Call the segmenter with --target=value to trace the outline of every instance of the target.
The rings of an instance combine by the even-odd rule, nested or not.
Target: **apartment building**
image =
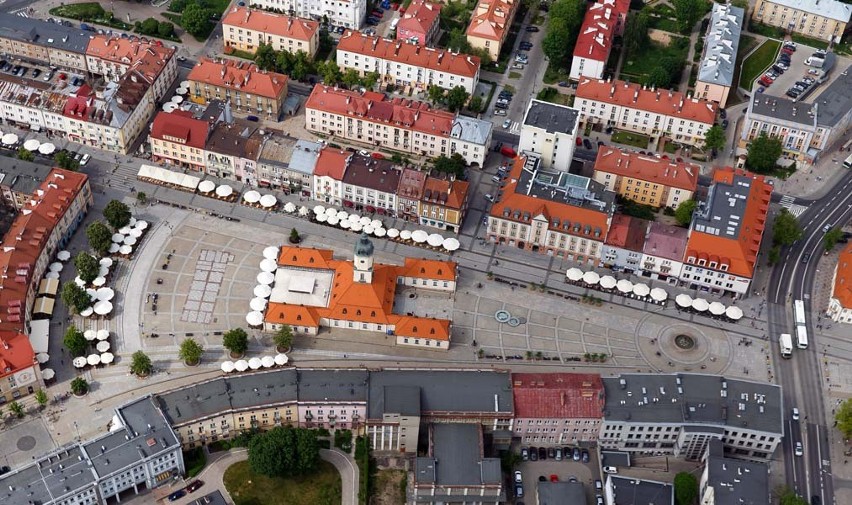
[[[173,46],[166,46],[154,40],[145,40],[136,37],[124,38],[112,35],[99,34],[92,35],[86,50],[86,64],[89,72],[102,76],[106,79],[118,82],[131,70],[141,77],[151,89],[153,102],[158,102],[165,96],[178,74],[177,63]]]
[[[852,6],[837,0],[757,0],[752,11],[752,20],[782,29],[808,37],[831,42],[839,42],[846,30],[852,13]]]
[[[460,153],[468,164],[482,166],[490,144],[493,124],[489,122],[460,116],[444,111],[431,110],[427,104],[405,99],[388,99],[384,94],[372,92],[359,93],[316,84],[306,103],[306,129],[312,132],[335,136],[374,147],[384,148],[398,152],[430,157]]]
[[[670,483],[613,475],[606,475],[603,492],[606,505],[675,505],[675,495],[674,486]]]
[[[480,61],[478,57],[459,53],[454,53],[444,49],[429,48],[416,43],[383,38],[349,30],[341,37],[337,46],[336,61],[342,70],[355,69],[362,75],[374,72],[380,75],[380,85],[391,84],[398,86],[412,86],[423,91],[434,85],[448,90],[461,85],[469,94],[473,94],[479,79]]]
[[[322,148],[322,144],[301,139],[295,142],[291,139],[274,136],[270,136],[264,139],[258,163],[258,182],[260,187],[270,187],[281,190],[288,194],[296,194],[306,197],[313,197],[313,176],[318,163],[318,159]]]
[[[608,268],[637,274],[642,268],[642,258],[646,235],[650,222],[622,214],[615,214],[612,218],[603,248],[601,259],[602,264]]]
[[[396,216],[410,222],[417,222],[419,219],[419,211],[420,201],[423,196],[427,177],[427,172],[408,168],[403,168],[399,185],[397,189],[397,203]]]
[[[455,179],[435,177],[430,176],[426,178],[423,188],[422,196],[419,201],[419,221],[421,225],[437,228],[441,230],[459,234],[469,205],[470,187],[468,182]]]
[[[852,64],[843,71],[820,93],[812,99],[794,101],[783,97],[755,95],[749,104],[743,124],[742,136],[739,143],[739,147],[746,147],[748,143],[762,133],[780,138],[782,144],[783,152],[782,156],[788,159],[811,164],[840,140],[852,125]]]
[[[216,122],[212,127],[204,147],[205,173],[219,178],[245,182],[250,185],[256,181],[257,163],[264,137],[252,123],[244,122],[227,123],[223,122]]]
[[[691,460],[699,460],[704,456],[711,440],[721,440],[726,456],[757,461],[767,461],[771,459],[784,434],[784,422],[786,410],[782,403],[780,386],[713,375],[679,373],[675,374],[622,374],[617,377],[602,378],[605,395],[604,417],[598,441],[602,449],[623,451],[641,455],[670,455]]]
[[[520,140],[518,150],[522,153],[534,153],[540,157],[542,168],[551,169],[562,172],[568,172],[573,158],[577,135],[577,126],[579,111],[570,107],[537,100],[531,100],[521,126]]]
[[[676,142],[698,146],[703,145],[706,131],[713,126],[719,104],[706,100],[687,96],[682,93],[669,90],[649,88],[623,81],[597,80],[581,78],[578,84],[574,106],[581,111],[580,130],[589,124],[602,128],[608,127],[648,135],[652,142],[657,142],[664,138]]]
[[[9,159],[7,163],[0,167],[0,194],[3,204],[20,212],[28,203],[36,189],[48,178],[51,168],[47,166],[37,163],[15,159]]]
[[[367,0],[256,0],[249,3],[251,7],[317,21],[323,21],[327,20],[330,25],[354,29],[359,29],[367,15]]]
[[[18,401],[44,388],[44,380],[41,373],[41,368],[36,359],[36,354],[27,335],[18,331],[0,330],[0,371],[0,406],[4,406],[7,402]],[[20,317],[20,312],[25,308],[18,306],[9,306],[8,309],[18,309],[17,314],[11,313]]]
[[[769,467],[767,463],[730,458],[725,455],[724,445],[719,439],[712,439],[708,445],[705,455],[703,456],[704,468],[700,477],[699,498],[700,505],[727,505],[772,503],[773,499],[769,481]]]
[[[201,58],[188,75],[190,98],[195,103],[206,104],[212,100],[220,100],[229,101],[233,110],[248,114],[254,114],[275,120],[281,116],[284,103],[287,97],[288,79],[286,75],[260,70],[256,65],[246,62],[229,59],[217,59]]]
[[[512,373],[512,387],[515,410],[513,437],[520,438],[523,445],[546,446],[550,445],[559,446],[595,441],[599,432],[604,404],[603,389],[600,374],[551,373]]]
[[[512,0],[479,0],[472,14],[471,20],[466,31],[466,38],[473,48],[486,50],[494,62],[498,60],[502,46],[507,37],[517,9],[519,2]]]
[[[392,163],[385,160],[379,160],[355,154],[351,158],[342,180],[343,186],[343,207],[352,208],[359,212],[376,213],[383,215],[395,216],[397,205],[397,190],[401,176],[401,170]]]
[[[654,207],[668,207],[675,209],[682,203],[692,198],[698,184],[698,177],[700,173],[700,166],[684,162],[678,162],[652,155],[644,155],[634,151],[628,151],[608,146],[601,146],[595,162],[593,179],[602,184],[609,190],[637,203]]]
[[[829,299],[827,314],[833,321],[843,323],[852,323],[852,244],[848,244],[843,250],[838,257],[838,262],[835,268],[832,283],[832,293]]]
[[[123,498],[162,486],[185,474],[186,470],[179,442],[153,397],[145,396],[117,408],[110,424],[110,431],[91,439],[66,445],[37,458],[27,465],[0,476],[0,484],[8,501],[15,504],[36,503],[43,505],[88,505],[98,503],[120,502]]]
[[[294,54],[300,51],[305,52],[310,58],[314,58],[319,48],[319,23],[316,21],[237,6],[230,9],[222,20],[223,30],[223,42],[225,49],[231,48],[251,53],[255,53],[261,44],[267,44],[277,51],[286,51]]]
[[[588,7],[574,47],[572,62],[569,75],[572,80],[578,80],[582,77],[597,79],[602,79],[606,65],[611,53],[614,37],[622,34],[630,4],[629,0],[603,0],[592,3]]]
[[[205,149],[211,129],[211,123],[203,119],[197,119],[188,111],[176,111],[171,113],[160,112],[155,116],[149,136],[153,162],[162,162],[199,172],[204,172],[206,167],[206,158]]]
[[[695,96],[699,98],[712,101],[718,103],[720,107],[725,107],[737,69],[735,67],[740,37],[743,27],[744,9],[727,4],[714,3],[709,24],[705,38],[701,61],[695,86]]]
[[[744,296],[748,291],[754,272],[766,222],[773,187],[763,177],[741,170],[728,167],[715,169],[713,183],[706,198],[695,211],[690,229],[682,272],[680,278],[684,283],[694,289],[706,288],[715,293],[728,293],[736,297]]]
[[[313,199],[322,202],[328,203],[337,206],[341,206],[343,199],[343,179],[346,170],[353,156],[351,152],[329,148],[325,148],[320,151],[316,167],[313,174]]]
[[[614,210],[615,194],[604,190],[603,186],[585,177],[569,173],[542,169],[540,158],[533,153],[518,157],[509,175],[501,196],[493,205],[488,215],[487,236],[490,241],[513,246],[523,249],[569,259],[589,265],[596,265],[600,259],[610,220]]]
[[[400,17],[396,27],[396,40],[418,44],[424,46],[432,46],[439,30],[440,14],[442,4],[434,3],[424,0],[413,0],[405,11]]]
[[[641,275],[654,279],[663,280],[671,284],[677,284],[683,268],[684,257],[689,236],[689,231],[681,227],[652,221],[646,236],[641,259]]]
[[[90,34],[77,27],[70,27],[56,23],[50,23],[36,18],[22,17],[12,13],[0,13],[0,53],[38,62],[44,62],[68,70],[86,70],[86,50],[90,41]]]

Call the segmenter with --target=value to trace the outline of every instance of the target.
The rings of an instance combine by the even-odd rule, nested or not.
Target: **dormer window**
[[[711,261],[708,266],[710,267],[708,268],[713,268],[713,269],[717,268],[717,262],[713,261]]]
[[[701,266],[705,266],[706,264],[706,260],[704,259],[699,259],[698,261],[698,265]]]

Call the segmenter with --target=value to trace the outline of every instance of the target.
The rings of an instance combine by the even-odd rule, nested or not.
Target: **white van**
[[[395,30],[399,23],[400,19],[401,18],[397,17],[391,22],[390,27],[391,30]]]

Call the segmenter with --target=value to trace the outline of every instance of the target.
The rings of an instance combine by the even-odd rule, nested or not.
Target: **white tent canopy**
[[[262,311],[266,309],[267,303],[266,298],[257,297],[250,300],[250,308],[254,311]]]
[[[279,253],[279,248],[275,246],[268,246],[263,251],[263,257],[267,259],[277,260]]]
[[[582,278],[583,282],[590,284],[597,284],[600,279],[600,275],[593,271],[585,272]]]
[[[733,320],[740,320],[743,316],[743,311],[739,307],[733,306],[728,306],[725,311],[725,315],[729,318]]]
[[[235,362],[234,366],[237,371],[242,372],[247,370],[249,366],[247,361],[242,359]]]
[[[253,293],[255,297],[268,298],[272,292],[272,288],[268,285],[258,284],[260,285],[255,286]]]
[[[432,234],[427,237],[427,244],[433,247],[437,247],[441,246],[444,240],[444,237],[439,234]]]
[[[246,319],[247,323],[251,326],[259,326],[263,324],[263,314],[258,311],[253,311],[246,314]]]
[[[142,165],[138,173],[138,177],[152,179],[160,182],[177,186],[185,189],[194,191],[198,186],[200,182],[200,178],[190,175],[172,171],[153,165]]]
[[[391,228],[387,230],[387,236],[391,238],[396,238],[400,236],[400,231],[395,228]]]
[[[205,180],[200,182],[198,186],[198,190],[203,193],[209,193],[215,190],[216,185],[213,181],[209,180]]]
[[[54,144],[50,143],[43,143],[45,144],[41,144],[38,148],[39,153],[46,156],[52,154],[56,151],[56,147]]]
[[[697,311],[702,312],[709,310],[709,302],[706,300],[701,298],[697,298],[692,301],[692,308]]]
[[[276,365],[282,366],[288,363],[288,358],[285,354],[281,353],[278,353],[274,358]]]
[[[259,284],[267,285],[271,285],[274,281],[274,274],[270,272],[260,272],[256,279]]]
[[[625,294],[631,292],[633,289],[633,283],[626,279],[622,279],[617,282],[616,287],[618,291]]]
[[[262,367],[262,363],[261,359],[256,357],[251,357],[248,362],[249,366],[250,369],[255,370],[259,369]]]
[[[260,263],[260,269],[264,272],[273,272],[277,270],[278,266],[276,260],[267,258],[264,258]]]
[[[275,366],[275,362],[274,357],[270,356],[263,356],[261,359],[262,366],[265,368],[270,368]]]
[[[225,198],[231,196],[233,193],[233,188],[228,185],[221,185],[216,188],[215,193],[217,196]]]
[[[231,361],[224,361],[221,365],[221,370],[226,373],[230,373],[234,371],[235,367],[234,363]]]
[[[719,302],[715,301],[709,304],[709,311],[714,315],[720,315],[724,314],[726,309],[724,304]]]
[[[643,283],[638,283],[633,286],[633,294],[642,297],[647,297],[650,293],[650,287]]]
[[[614,288],[617,284],[617,280],[613,277],[609,275],[605,275],[601,277],[599,282],[600,286],[605,289],[610,289]]]
[[[449,251],[454,251],[460,248],[460,242],[454,237],[449,237],[444,240],[442,245],[445,249]]]
[[[266,208],[270,208],[274,207],[277,203],[277,198],[273,195],[267,194],[260,197],[260,203],[262,207]]]
[[[260,201],[261,197],[260,193],[255,190],[250,190],[243,195],[243,200],[249,203],[256,203]]]
[[[414,242],[419,243],[425,243],[428,239],[428,233],[422,230],[416,230],[411,233],[411,238]]]
[[[691,306],[693,302],[692,297],[686,294],[680,294],[676,297],[675,301],[678,306],[686,308]]]
[[[96,331],[96,339],[100,341],[104,341],[108,339],[110,334],[109,330],[105,329],[101,329]]]
[[[657,301],[665,301],[668,297],[668,293],[664,290],[660,288],[653,288],[650,293],[651,298]]]
[[[35,139],[29,139],[23,143],[23,148],[29,151],[34,151],[38,150],[38,149],[41,144],[39,140]]]

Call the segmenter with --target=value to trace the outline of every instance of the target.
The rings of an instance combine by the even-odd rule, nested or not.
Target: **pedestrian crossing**
[[[781,198],[779,204],[783,207],[787,209],[794,217],[798,217],[807,210],[806,206],[795,204],[795,197],[786,195]]]
[[[14,14],[21,17],[28,18],[29,18],[28,7],[24,7],[16,10],[10,11],[11,14]]]

